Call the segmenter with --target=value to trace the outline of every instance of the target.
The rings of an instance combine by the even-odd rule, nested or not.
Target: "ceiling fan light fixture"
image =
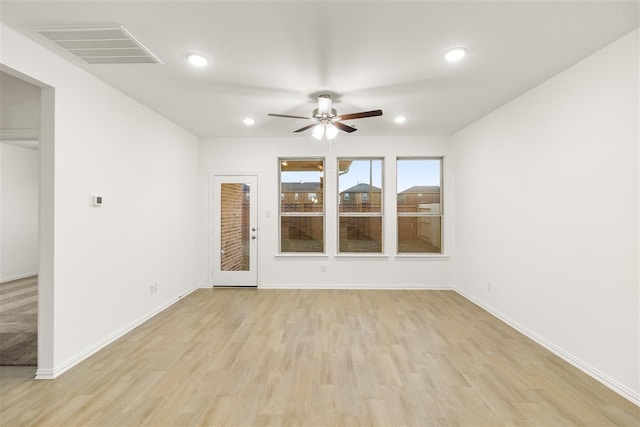
[[[468,50],[464,47],[455,47],[450,49],[449,49],[444,53],[444,57],[447,61],[451,62],[455,62],[460,60],[466,56]]]
[[[395,123],[400,124],[405,123],[407,119],[405,116],[398,116],[394,118]]]
[[[255,124],[255,119],[248,117],[243,119],[243,123],[247,126],[251,126],[251,125]]]
[[[317,139],[318,140],[322,140],[322,137],[323,139],[325,129],[323,124],[317,124],[313,129],[312,134],[313,138]]]
[[[336,126],[332,124],[328,124],[327,126],[326,124],[326,129],[325,133],[328,140],[331,140],[335,138],[338,134],[338,130]]]
[[[200,54],[194,53],[189,53],[187,56],[187,60],[188,60],[190,64],[196,67],[203,67],[207,65],[209,61],[206,57]]]

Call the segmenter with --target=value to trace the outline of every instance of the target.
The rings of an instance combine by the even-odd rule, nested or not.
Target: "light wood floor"
[[[34,372],[20,368],[1,371],[0,425],[100,425],[104,426],[225,425],[342,425],[349,426],[457,425],[480,426],[517,425],[586,425],[599,426],[616,425],[639,426],[640,409],[451,291],[335,291],[200,289],[52,382],[23,378]]]
[[[34,276],[22,279],[0,283],[0,365],[35,365],[37,357],[37,321],[38,277]]]

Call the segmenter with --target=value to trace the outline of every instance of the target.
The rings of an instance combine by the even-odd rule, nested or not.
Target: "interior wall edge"
[[[640,407],[640,393],[637,393],[595,368],[591,366],[572,354],[514,320],[503,314],[485,302],[454,285],[452,290],[514,329],[542,346],[549,351],[596,380],[621,396]]]

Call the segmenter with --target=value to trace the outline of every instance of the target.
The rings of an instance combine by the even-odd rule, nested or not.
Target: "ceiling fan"
[[[294,133],[302,132],[309,129],[313,128],[312,136],[320,141],[326,134],[327,139],[331,140],[337,136],[339,130],[351,133],[356,131],[356,128],[343,123],[342,121],[379,116],[383,114],[382,110],[375,110],[338,116],[335,108],[332,108],[332,102],[330,94],[322,94],[318,96],[318,107],[313,110],[311,117],[278,114],[268,113],[269,116],[310,120],[314,122],[294,131]]]

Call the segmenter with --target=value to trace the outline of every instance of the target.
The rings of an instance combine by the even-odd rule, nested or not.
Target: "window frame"
[[[278,189],[278,193],[285,194],[282,190],[282,182],[281,178],[282,170],[282,163],[285,161],[318,161],[322,163],[321,176],[325,179],[321,182],[322,206],[322,212],[282,212],[282,199],[278,200],[278,255],[285,256],[323,256],[327,254],[326,225],[326,161],[326,157],[278,157],[277,161]],[[282,252],[282,216],[287,217],[322,217],[322,252]],[[298,193],[295,193],[295,200],[299,201]]]
[[[396,256],[402,257],[403,256],[440,256],[445,255],[445,243],[444,228],[445,220],[444,197],[444,174],[445,156],[402,156],[396,157],[395,168],[396,187],[395,196],[395,200],[396,224],[395,229],[396,251]],[[440,192],[439,196],[440,202],[440,213],[418,212],[398,212],[398,197],[399,193],[398,182],[398,162],[404,160],[439,160],[440,164],[439,177],[439,184]],[[409,218],[416,217],[440,217],[440,252],[399,252],[399,240],[400,236],[399,229],[399,217]]]
[[[385,211],[384,207],[385,197],[385,162],[386,158],[383,156],[346,156],[344,157],[336,157],[336,189],[338,202],[336,208],[336,254],[340,256],[366,256],[385,255]],[[341,203],[340,202],[340,179],[339,168],[340,162],[345,160],[359,161],[378,160],[381,162],[381,181],[380,212],[340,212]],[[343,217],[348,218],[377,217],[381,218],[381,233],[380,240],[381,248],[379,252],[344,252],[340,250],[340,221]],[[350,200],[348,197],[343,200]],[[373,185],[371,182],[369,185]]]

